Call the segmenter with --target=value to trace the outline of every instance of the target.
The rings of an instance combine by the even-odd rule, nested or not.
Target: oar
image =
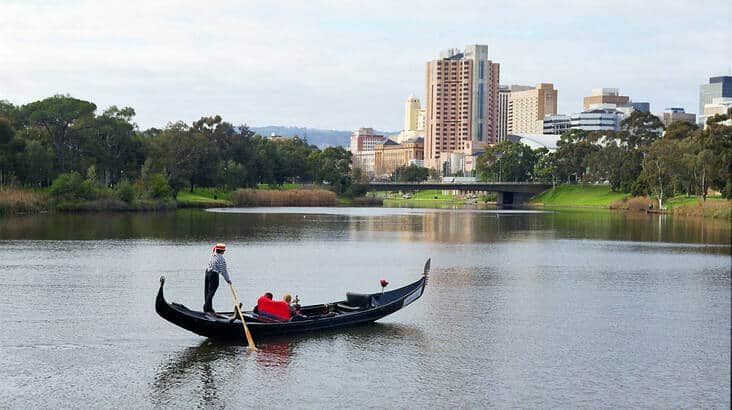
[[[242,313],[240,309],[240,304],[236,293],[231,282],[229,285],[235,304],[235,308],[241,320],[244,329],[247,342],[250,350],[257,350],[253,340],[249,330],[246,324]]]

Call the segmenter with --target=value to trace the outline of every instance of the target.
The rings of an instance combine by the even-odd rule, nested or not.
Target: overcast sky
[[[95,102],[100,109],[113,105],[135,107],[140,128],[159,127],[177,119],[189,122],[205,115],[219,114],[232,123],[255,125],[291,125],[346,130],[368,125],[385,131],[402,129],[404,101],[411,92],[423,100],[425,62],[438,56],[440,49],[487,43],[492,61],[501,63],[501,84],[554,83],[559,92],[559,113],[581,111],[583,97],[596,87],[614,87],[635,101],[649,101],[654,113],[673,105],[697,113],[698,87],[713,75],[728,75],[732,61],[732,2],[728,1],[538,1],[430,1],[408,2],[384,1],[170,1],[166,0],[66,1],[0,0],[0,98],[20,105],[60,93]]]

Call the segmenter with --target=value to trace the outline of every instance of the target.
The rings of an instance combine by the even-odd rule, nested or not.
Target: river
[[[145,408],[158,407],[253,408],[654,407],[730,408],[730,222],[606,211],[522,211],[373,208],[256,208],[216,210],[181,210],[169,213],[32,215],[0,218],[0,408]],[[199,310],[203,302],[203,270],[214,242],[227,242],[227,259],[240,300],[251,306],[264,291],[298,294],[304,305],[343,299],[346,291],[377,292],[380,279],[387,279],[392,289],[418,279],[426,258],[432,257],[430,280],[423,298],[374,324],[346,330],[258,341],[259,351],[249,353],[245,346],[215,343],[174,326],[157,316],[153,307],[161,273],[166,276],[166,298]],[[230,310],[230,294],[221,286],[215,298],[216,310]]]

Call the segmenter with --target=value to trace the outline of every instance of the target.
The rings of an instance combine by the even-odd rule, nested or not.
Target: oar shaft
[[[236,293],[231,282],[229,285],[235,304],[235,308],[241,320],[244,329],[247,342],[248,346],[251,350],[256,350],[256,347],[254,343],[253,339],[247,326],[240,308],[240,304]]]

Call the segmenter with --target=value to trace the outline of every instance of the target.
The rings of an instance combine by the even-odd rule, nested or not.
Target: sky
[[[653,112],[662,112],[665,107],[682,107],[695,114],[698,110],[698,88],[713,75],[728,75],[732,66],[732,1],[645,0],[585,1],[379,1],[296,1],[220,0],[212,1],[130,0],[122,1],[0,0],[0,98],[21,105],[59,93],[94,102],[100,110],[112,105],[134,107],[139,128],[160,127],[178,120],[189,122],[217,113],[230,123],[254,126],[277,125],[349,130],[364,126],[384,130],[403,129],[404,103],[410,93],[425,101],[425,62],[437,58],[441,49],[476,44],[488,44],[490,59],[500,64],[501,84],[533,84],[550,81],[558,89],[559,113],[581,112],[583,96],[600,87],[617,88],[634,101],[649,101]]]

